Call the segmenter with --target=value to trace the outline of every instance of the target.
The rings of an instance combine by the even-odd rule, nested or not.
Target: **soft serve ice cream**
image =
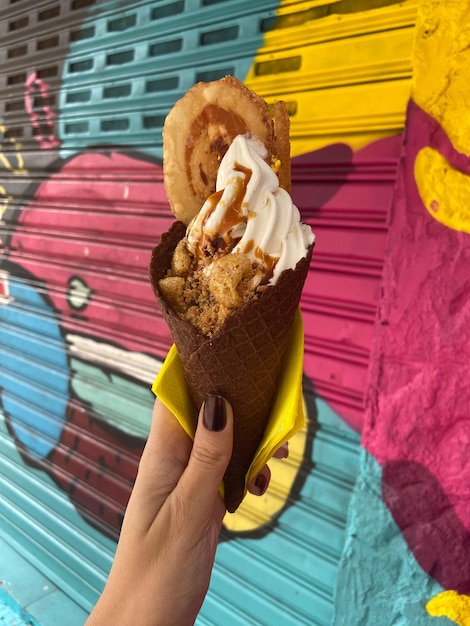
[[[232,310],[257,297],[270,285],[274,285],[284,270],[295,268],[299,260],[306,256],[314,241],[314,236],[309,226],[301,222],[299,210],[295,207],[288,192],[280,187],[277,174],[265,160],[267,153],[265,147],[256,137],[247,134],[236,136],[222,160],[218,172],[215,193],[210,196],[187,228],[186,237],[178,244],[173,255],[172,266],[167,275],[158,285],[170,305],[177,311],[181,318],[189,321],[210,337],[215,333]]]
[[[281,188],[276,173],[264,160],[267,156],[265,147],[257,138],[247,135],[238,135],[233,141],[221,163],[218,174],[215,194],[210,196],[189,226],[187,231],[188,249],[197,256],[203,257],[205,252],[218,241],[223,254],[228,248],[230,252],[245,254],[251,262],[262,266],[269,284],[274,284],[283,270],[295,267],[300,258],[304,257],[315,238],[308,225],[301,223],[299,211],[294,205],[288,192]]]

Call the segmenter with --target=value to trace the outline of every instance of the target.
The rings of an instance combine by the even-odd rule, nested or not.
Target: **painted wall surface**
[[[103,585],[148,429],[153,401],[150,386],[172,341],[156,305],[146,277],[150,252],[172,220],[162,185],[161,126],[172,104],[197,80],[209,80],[232,73],[271,102],[284,98],[290,112],[294,201],[317,234],[317,246],[302,302],[306,339],[304,372],[309,424],[291,443],[289,461],[272,461],[272,485],[264,498],[248,497],[238,513],[227,517],[218,552],[211,589],[200,616],[200,624],[331,624],[339,561],[343,550],[348,506],[358,470],[368,371],[385,254],[389,214],[410,93],[417,1],[380,0],[265,0],[255,3],[244,0],[43,0],[32,8],[27,0],[0,2],[2,107],[0,167],[0,396],[2,412],[0,435],[0,531],[85,607],[90,609]],[[339,589],[340,610],[351,602]]]
[[[391,216],[372,367],[359,476],[351,506],[349,532],[338,587],[339,592],[335,624],[368,623],[388,623],[408,625],[470,624],[470,514],[469,469],[470,393],[467,374],[469,366],[470,291],[469,272],[470,249],[469,180],[470,145],[468,141],[467,105],[470,94],[466,75],[470,62],[470,4],[456,2],[421,2],[413,57],[414,81],[408,110],[404,145]]]

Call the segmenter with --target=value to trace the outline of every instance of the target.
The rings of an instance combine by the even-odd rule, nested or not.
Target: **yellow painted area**
[[[272,458],[269,462],[271,473],[271,480],[270,485],[266,493],[260,497],[248,493],[240,506],[234,514],[227,514],[224,519],[224,527],[233,532],[246,532],[253,531],[270,523],[279,514],[286,503],[288,497],[291,493],[300,468],[304,460],[307,437],[307,424],[289,441],[289,457],[285,459],[278,459]]]
[[[12,195],[8,194],[4,186],[0,184],[0,222],[3,218],[3,216],[9,204],[12,199]]]
[[[3,144],[0,150],[0,166],[3,166],[7,170],[16,175],[26,174],[28,170],[24,168],[24,159],[21,151],[22,145],[13,138],[5,138],[5,136],[8,131],[7,127],[0,123],[0,132],[3,136]],[[5,146],[10,149],[4,154],[3,147]],[[11,151],[12,147],[14,151],[14,160],[12,157]]]
[[[411,61],[417,6],[416,0],[410,0],[372,10],[340,13],[340,5],[348,8],[343,0],[337,2],[338,10],[328,14],[330,2],[315,0],[294,3],[290,0],[283,0],[277,11],[277,19],[266,33],[263,46],[259,49],[244,83],[271,103],[281,98],[286,102],[291,117],[291,151],[294,156],[335,143],[347,143],[354,151],[378,139],[401,133],[404,127],[407,103],[410,95],[412,70]]]
[[[5,125],[0,124],[0,134],[2,137],[0,148],[0,169],[4,168],[15,175],[23,175],[29,172],[24,166],[24,158],[21,152],[22,145],[13,138],[7,137],[8,129]],[[5,213],[13,197],[9,194],[4,186],[0,184],[0,221],[2,221]]]
[[[470,97],[470,85],[466,69],[470,63],[470,4],[462,0],[424,0],[420,3],[413,60],[415,70],[412,97],[417,104],[440,123],[457,151],[470,156],[470,119],[468,113],[468,104]],[[470,178],[451,167],[444,157],[427,146],[418,153],[414,169],[416,181],[423,203],[430,214],[443,225],[454,230],[470,233]]]
[[[470,233],[470,177],[452,168],[444,157],[437,151],[429,147],[425,147],[418,153],[414,167],[415,178],[422,201],[429,213],[439,222],[452,229]]]
[[[414,68],[414,77],[412,95],[415,102],[441,124],[457,151],[470,155],[470,117],[468,113],[468,104],[470,97],[470,83],[467,70],[470,64],[470,3],[465,0],[422,0],[418,16],[413,62]]]
[[[434,617],[446,617],[454,622],[459,626],[470,626],[470,596],[457,593],[456,591],[444,591],[433,598],[426,604],[426,609],[429,614]]]

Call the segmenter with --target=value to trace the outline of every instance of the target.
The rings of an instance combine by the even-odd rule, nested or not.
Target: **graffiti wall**
[[[285,100],[291,118],[293,198],[318,239],[301,306],[305,328],[304,395],[309,416],[307,427],[292,440],[288,461],[272,461],[272,486],[263,498],[248,497],[236,515],[226,517],[210,592],[200,617],[205,624],[384,624],[389,605],[409,607],[400,614],[407,624],[432,624],[435,620],[425,604],[444,590],[469,592],[436,573],[420,546],[433,544],[424,534],[417,546],[408,535],[409,483],[428,486],[438,504],[451,499],[458,547],[469,521],[452,477],[464,461],[435,466],[403,446],[416,419],[434,429],[432,414],[444,419],[453,404],[440,399],[439,341],[448,336],[449,360],[440,364],[448,372],[458,330],[438,324],[453,306],[459,330],[464,328],[467,215],[448,198],[446,176],[453,177],[454,199],[461,204],[468,172],[464,132],[453,126],[463,85],[452,74],[453,96],[445,108],[439,95],[450,77],[433,46],[442,16],[432,3],[422,2],[417,26],[418,0],[262,0],[44,0],[31,7],[28,0],[1,0],[0,5],[1,48],[0,257],[0,464],[0,532],[87,610],[93,605],[104,583],[149,426],[153,400],[150,387],[172,342],[146,276],[151,251],[172,221],[162,181],[162,124],[173,103],[196,82],[233,74],[269,101]],[[385,536],[395,536],[394,568],[405,562],[399,588],[375,589],[376,609],[372,622],[361,610],[373,562],[385,570],[392,556]],[[465,414],[456,410],[454,426],[444,432],[450,443],[464,433]],[[463,30],[455,40],[456,69],[466,40]],[[429,323],[435,342],[415,346]],[[440,71],[421,82],[431,55]],[[456,9],[444,22],[455,28],[464,21]],[[409,580],[419,581],[414,603],[408,603]],[[416,388],[427,394],[425,411]],[[450,387],[454,400],[464,392]],[[364,525],[363,510],[374,513]],[[356,577],[358,563],[365,577]]]
[[[466,138],[466,109],[468,89],[463,77],[470,60],[468,49],[470,30],[468,2],[423,2],[420,6],[413,59],[414,79],[407,115],[405,142],[392,209],[381,299],[364,430],[359,478],[351,509],[351,528],[341,573],[336,624],[366,623],[376,623],[385,612],[393,623],[420,624],[469,624],[470,609],[468,446],[470,396],[466,376],[468,368],[469,287],[468,260],[470,252],[468,202],[469,147]],[[367,588],[370,600],[366,606],[354,602],[344,611],[346,598],[360,598]],[[354,581],[350,569],[360,572]]]

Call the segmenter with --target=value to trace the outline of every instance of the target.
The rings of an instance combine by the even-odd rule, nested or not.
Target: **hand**
[[[268,465],[265,465],[256,477],[248,484],[248,491],[254,495],[261,496],[267,491],[271,477],[271,473]],[[273,455],[274,458],[283,459],[289,456],[288,442],[285,442]]]
[[[218,489],[230,459],[232,450],[233,416],[230,404],[218,396],[210,396],[201,409],[194,442],[188,437],[170,411],[157,399],[154,407],[151,431],[141,459],[135,485],[127,508],[113,565],[104,591],[87,622],[87,626],[127,625],[154,626],[186,626],[194,623],[208,589],[220,530],[226,510]],[[266,466],[250,486],[250,491],[257,494],[264,493],[269,482],[269,470]],[[286,456],[285,450],[281,449],[276,456]]]

